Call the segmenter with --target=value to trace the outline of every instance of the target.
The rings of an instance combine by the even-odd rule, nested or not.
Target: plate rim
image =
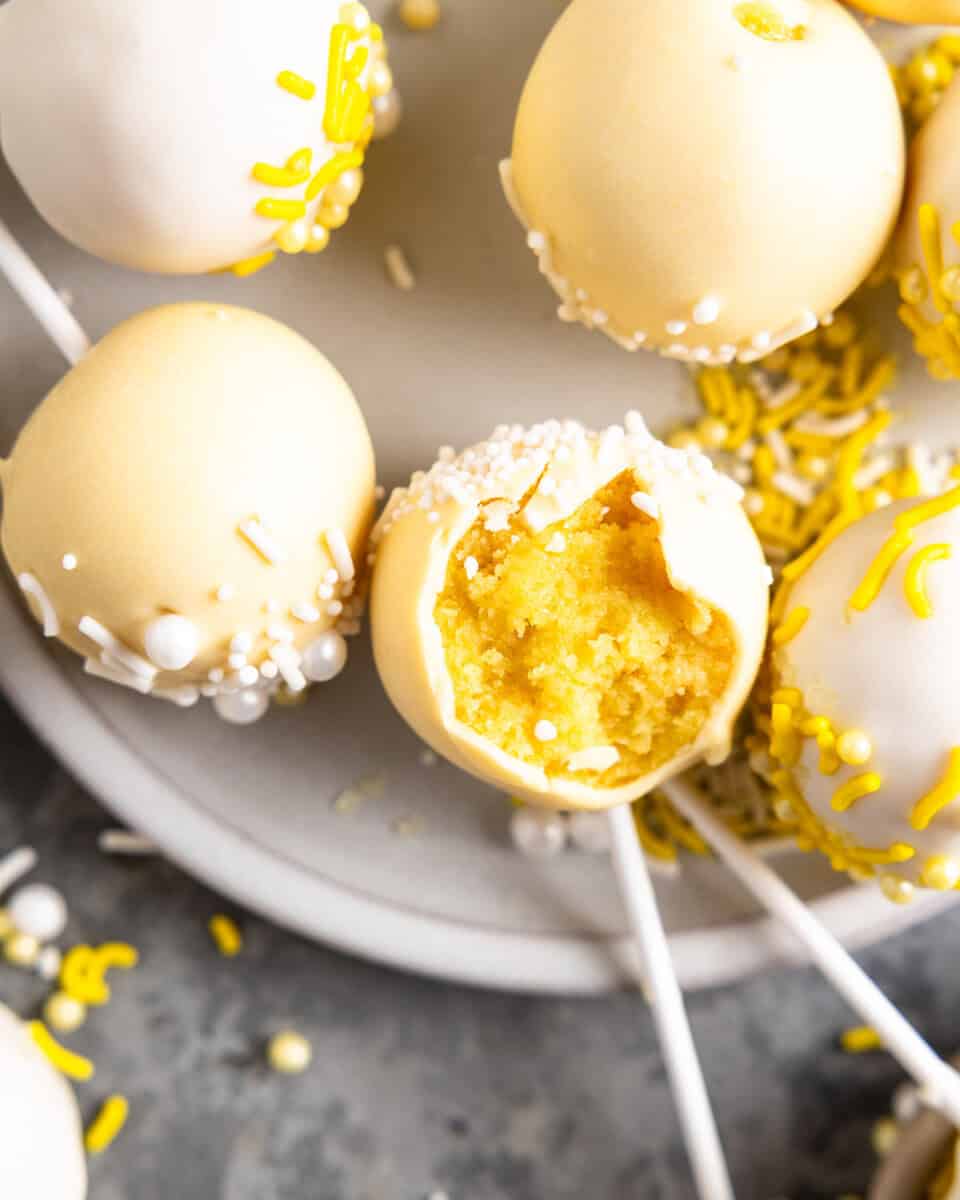
[[[501,990],[546,994],[598,994],[637,984],[640,970],[629,938],[510,933],[396,908],[325,879],[260,844],[246,833],[221,822],[162,777],[85,699],[70,677],[73,663],[61,663],[48,650],[9,585],[0,587],[0,637],[7,651],[0,658],[0,684],[11,703],[47,748],[111,813],[157,843],[164,855],[193,877],[242,906],[304,936],[360,958],[435,979]],[[681,984],[688,992],[735,982],[775,963],[806,963],[805,953],[768,918],[756,918],[704,930],[685,931],[669,938]],[[811,908],[850,949],[864,948],[943,910],[955,897],[933,894],[905,907],[892,905],[863,885],[851,885],[812,903]],[[215,837],[216,852],[211,855],[209,837]]]

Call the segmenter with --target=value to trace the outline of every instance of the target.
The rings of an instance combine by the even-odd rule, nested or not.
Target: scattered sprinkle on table
[[[106,1150],[113,1142],[126,1124],[129,1111],[129,1104],[125,1097],[116,1094],[110,1096],[104,1103],[100,1111],[85,1133],[84,1144],[89,1154],[99,1154]]]
[[[306,1070],[312,1059],[312,1048],[308,1040],[302,1035],[294,1031],[287,1030],[276,1033],[270,1040],[267,1047],[267,1059],[272,1069],[282,1074],[299,1074]]]
[[[405,253],[399,245],[392,244],[387,246],[384,252],[384,259],[388,277],[395,287],[402,291],[409,292],[416,287],[416,279]]]
[[[841,1037],[841,1044],[844,1051],[850,1054],[858,1054],[883,1049],[883,1043],[878,1032],[870,1026],[857,1026],[844,1031]]]
[[[228,916],[221,914],[217,914],[210,919],[208,926],[211,935],[220,953],[225,957],[234,957],[239,954],[243,947],[242,935],[236,923]]]

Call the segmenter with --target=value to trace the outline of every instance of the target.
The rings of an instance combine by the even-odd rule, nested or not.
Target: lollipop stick
[[[613,858],[631,925],[638,941],[655,1022],[690,1161],[702,1200],[733,1200],[734,1195],[702,1071],[687,1018],[683,998],[674,970],[645,858],[639,844],[630,807],[623,804],[609,813],[611,827]]]
[[[696,789],[686,781],[674,780],[663,788],[676,808],[694,825],[753,896],[793,934],[806,949],[812,961],[866,1023],[876,1029],[885,1046],[925,1093],[928,1104],[941,1110],[955,1125],[960,1126],[960,1075],[942,1060],[809,909],[752,849],[731,832]]]
[[[12,235],[4,223],[0,220],[0,271],[58,348],[70,365],[74,365],[90,348],[89,339],[66,305]]]

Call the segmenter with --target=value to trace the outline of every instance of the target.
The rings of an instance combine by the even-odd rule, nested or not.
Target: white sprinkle
[[[535,858],[543,858],[554,857],[564,849],[567,839],[567,826],[564,817],[556,812],[524,806],[512,812],[510,824],[510,834],[515,847],[524,855]]]
[[[693,322],[699,326],[709,325],[715,323],[720,315],[721,305],[719,298],[710,293],[699,300],[692,310]]]
[[[261,664],[259,669],[262,677],[269,680],[276,679],[279,673],[276,663],[271,660],[267,660]]]
[[[815,493],[811,484],[798,476],[784,471],[774,472],[771,481],[774,487],[784,495],[803,506],[809,506],[813,501]]]
[[[342,530],[337,527],[326,530],[325,539],[337,573],[337,579],[328,579],[329,582],[334,583],[339,579],[345,582],[352,580],[355,576],[355,567],[348,543]]]
[[[250,665],[246,665],[237,670],[233,678],[236,683],[245,688],[254,686],[259,681],[259,672],[257,667]]]
[[[748,492],[744,501],[744,507],[747,513],[755,516],[762,512],[764,508],[764,501],[762,496],[756,492]]]
[[[666,332],[670,335],[675,337],[680,336],[685,333],[688,327],[686,322],[682,320],[671,320],[665,323]]]
[[[388,276],[392,284],[398,289],[405,292],[411,292],[416,287],[416,278],[404,251],[398,244],[390,244],[384,250],[384,261]]]
[[[286,644],[294,641],[294,633],[290,628],[280,623],[271,623],[268,627],[267,632],[267,636],[274,641]]]
[[[597,746],[584,749],[572,755],[567,764],[569,771],[580,771],[604,772],[617,763],[620,759],[620,754],[615,746]]]
[[[76,569],[78,565],[77,555],[70,553],[64,555],[61,561],[62,568],[66,571],[72,571]]]
[[[765,399],[764,403],[767,408],[774,411],[789,403],[802,391],[803,385],[797,381],[791,380],[772,392]]]
[[[479,569],[479,564],[477,560],[474,556],[468,556],[464,561],[464,569],[468,580],[472,580],[476,575]]]
[[[0,861],[0,896],[36,867],[38,859],[37,853],[32,847],[22,846],[6,854]]]
[[[150,694],[153,682],[137,676],[128,671],[118,662],[111,660],[105,651],[102,661],[92,658],[87,658],[84,663],[84,672],[93,677],[103,679],[112,683],[132,689],[144,695]]]
[[[892,469],[895,464],[893,456],[889,454],[881,454],[856,472],[854,476],[854,486],[858,491],[868,489]]]
[[[252,649],[254,645],[254,636],[248,631],[240,631],[232,637],[229,648],[232,654],[247,655]]]
[[[290,691],[296,693],[304,690],[308,682],[300,667],[302,659],[299,653],[290,646],[280,645],[270,648],[270,656],[276,664],[283,679]]]
[[[247,654],[235,652],[229,655],[227,661],[228,667],[232,670],[239,670],[247,665]]]
[[[267,530],[258,518],[252,518],[239,525],[239,533],[270,565],[277,565],[285,561],[287,557],[285,550]]]
[[[304,602],[298,602],[291,607],[291,615],[300,622],[309,624],[317,622],[320,618],[320,612],[314,605]]]
[[[828,418],[815,414],[810,414],[802,417],[794,423],[793,428],[796,432],[837,438],[849,435],[861,428],[869,418],[868,413],[862,410],[837,418]]]
[[[335,600],[328,604],[326,608],[327,614],[333,617],[339,617],[343,611],[343,604],[339,601]]]
[[[653,440],[645,419],[642,414],[635,410],[629,410],[625,415],[623,427],[627,434],[636,437],[645,437],[652,442]],[[617,426],[610,427],[614,429],[620,428]]]
[[[782,470],[787,471],[793,470],[793,456],[784,436],[779,430],[772,430],[765,435],[765,441],[772,453],[776,463]]]
[[[158,854],[158,847],[149,839],[136,833],[120,829],[111,829],[101,832],[98,838],[99,849],[105,853],[134,856],[144,856]]]
[[[60,630],[59,620],[52,603],[38,580],[31,573],[23,573],[18,576],[18,585],[24,594],[31,596],[35,599],[40,610],[44,637],[57,637]]]
[[[338,572],[335,568],[332,567],[327,569],[324,575],[324,582],[330,585],[335,585],[340,581],[340,576]]]
[[[330,600],[334,594],[334,587],[328,584],[321,584],[317,590],[318,597],[322,600]]]
[[[143,658],[129,650],[108,630],[93,618],[85,614],[78,624],[79,632],[101,647],[118,665],[144,680],[152,681],[157,673],[157,669]]]
[[[763,577],[766,584],[769,587],[773,586],[775,580],[775,576],[773,570],[769,565],[765,565]]]
[[[771,346],[773,339],[771,334],[765,331],[761,331],[754,335],[751,340],[751,344],[754,349],[760,351],[767,351]]]
[[[563,553],[567,545],[566,539],[563,534],[559,532],[555,532],[545,547],[546,551],[550,553]]]
[[[509,516],[511,509],[509,502],[505,501],[496,501],[486,506],[484,526],[485,531],[493,533],[505,531],[509,526]]]
[[[222,603],[228,602],[236,596],[236,589],[234,585],[226,583],[219,586],[216,591],[216,599]]]
[[[212,668],[208,673],[208,678],[211,683],[216,684],[223,682],[225,673],[223,669],[219,668]]]
[[[554,740],[559,735],[556,727],[550,720],[542,719],[536,723],[534,730],[534,735],[537,740],[542,742],[546,742]]]
[[[38,975],[46,981],[52,981],[58,977],[62,966],[62,953],[56,946],[45,946],[39,951],[34,967]]]
[[[659,504],[655,498],[644,492],[637,491],[631,495],[631,502],[633,506],[654,520],[658,520],[660,516],[660,508]]]

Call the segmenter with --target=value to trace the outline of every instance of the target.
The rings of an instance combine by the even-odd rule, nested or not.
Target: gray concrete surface
[[[95,1060],[98,1074],[78,1091],[86,1116],[114,1089],[131,1098],[131,1121],[117,1143],[93,1165],[91,1200],[425,1200],[437,1191],[454,1200],[690,1200],[694,1197],[649,1014],[632,994],[569,1001],[491,994],[412,978],[317,947],[240,911],[246,950],[233,961],[217,956],[206,931],[206,920],[224,907],[218,898],[162,860],[117,860],[97,850],[97,833],[115,822],[63,771],[9,710],[0,703],[0,850],[28,841],[41,853],[39,877],[56,883],[67,895],[72,913],[68,940],[130,939],[143,954],[139,969],[116,979],[113,1000],[68,1041]],[[853,1059],[836,1049],[837,1036],[854,1018],[813,972],[782,970],[692,999],[690,1011],[741,1200],[821,1200],[864,1191],[872,1166],[871,1125],[886,1109],[901,1073],[882,1053]],[[943,1052],[960,1045],[960,977],[953,964],[960,949],[960,916],[957,911],[863,956],[868,968]],[[311,1038],[316,1058],[308,1074],[295,1078],[276,1076],[263,1065],[262,1042],[274,1029],[290,1025]],[[0,963],[0,998],[26,1016],[35,1010],[45,991],[38,979]]]

